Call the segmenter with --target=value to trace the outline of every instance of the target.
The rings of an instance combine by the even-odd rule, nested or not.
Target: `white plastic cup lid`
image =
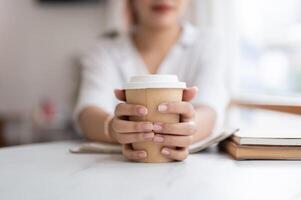
[[[161,75],[155,74],[157,75],[147,75],[133,76],[131,77],[129,82],[125,83],[124,82],[123,89],[137,89],[156,88],[177,88],[182,89],[186,88],[186,83],[184,82],[179,82],[178,77],[175,75]]]

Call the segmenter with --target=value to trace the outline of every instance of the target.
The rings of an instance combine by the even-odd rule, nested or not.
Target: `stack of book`
[[[231,116],[233,127],[233,123],[237,126],[242,126],[241,130],[233,135],[229,138],[221,143],[220,146],[223,150],[230,154],[235,160],[254,159],[300,160],[301,160],[301,116],[270,111],[258,110],[239,109],[234,111],[234,115]]]

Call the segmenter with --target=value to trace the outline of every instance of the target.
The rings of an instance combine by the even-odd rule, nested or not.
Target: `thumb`
[[[197,94],[198,92],[198,88],[194,86],[195,87],[192,87],[184,89],[183,94],[183,101],[187,101],[188,102],[192,100]]]
[[[121,101],[126,101],[125,90],[119,89],[115,89],[114,92],[116,98]]]

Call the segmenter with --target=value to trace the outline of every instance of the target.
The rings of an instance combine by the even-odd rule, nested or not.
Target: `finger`
[[[114,118],[112,122],[112,127],[115,132],[120,133],[126,133],[151,132],[153,128],[153,124],[150,122],[138,122],[123,120],[118,118]]]
[[[171,103],[163,103],[158,106],[158,111],[162,113],[167,113],[180,114],[183,118],[188,119],[193,118],[195,114],[195,110],[191,103],[187,102],[175,102]]]
[[[159,134],[155,134],[154,138],[153,139],[154,142],[159,144],[168,146],[183,147],[187,147],[192,144],[193,140],[193,136],[192,135],[186,136],[177,136],[171,135]]]
[[[196,131],[196,125],[194,121],[189,121],[191,122],[173,123],[165,123],[157,122],[153,124],[153,131],[156,133],[160,133],[176,135],[193,135]]]
[[[198,88],[196,87],[192,87],[184,89],[183,94],[183,101],[187,101],[188,102],[192,100],[197,94],[198,92]]]
[[[117,133],[116,136],[117,141],[121,144],[128,144],[138,142],[148,141],[152,141],[152,140],[154,136],[154,132],[150,132],[146,133]]]
[[[126,101],[125,90],[119,89],[115,89],[114,92],[116,98],[121,101]]]
[[[163,149],[162,147],[161,153],[165,156],[171,159],[181,161],[185,160],[188,157],[189,153],[188,148],[183,148],[173,149],[165,147]]]
[[[147,108],[143,106],[139,105],[136,105],[124,103],[120,103],[116,106],[115,111],[115,116],[119,117],[124,116],[145,116],[148,112]]]
[[[129,144],[127,144],[122,146],[122,154],[128,159],[134,161],[138,161],[142,159],[145,159],[147,156],[147,152],[143,150],[133,150],[131,145]]]

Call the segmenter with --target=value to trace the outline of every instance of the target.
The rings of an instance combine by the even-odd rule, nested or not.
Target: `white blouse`
[[[221,53],[218,42],[210,31],[197,29],[192,25],[185,22],[182,26],[182,32],[178,41],[171,49],[159,67],[157,73],[160,74],[174,74],[178,76],[180,81],[186,82],[188,87],[192,86],[196,86],[200,89],[198,94],[192,103],[196,105],[201,104],[211,106],[217,113],[218,119],[216,124],[216,128],[221,126],[223,122],[225,107],[227,103],[227,97],[225,88],[223,68],[220,57]],[[75,111],[75,117],[77,118],[79,114],[85,107],[90,105],[97,106],[106,111],[113,114],[118,101],[115,97],[113,91],[117,88],[121,88],[123,82],[128,81],[129,77],[135,75],[141,75],[149,73],[145,64],[128,35],[124,35],[113,39],[104,39],[99,42],[96,47],[82,59],[83,70],[82,75],[82,80],[79,98]]]

